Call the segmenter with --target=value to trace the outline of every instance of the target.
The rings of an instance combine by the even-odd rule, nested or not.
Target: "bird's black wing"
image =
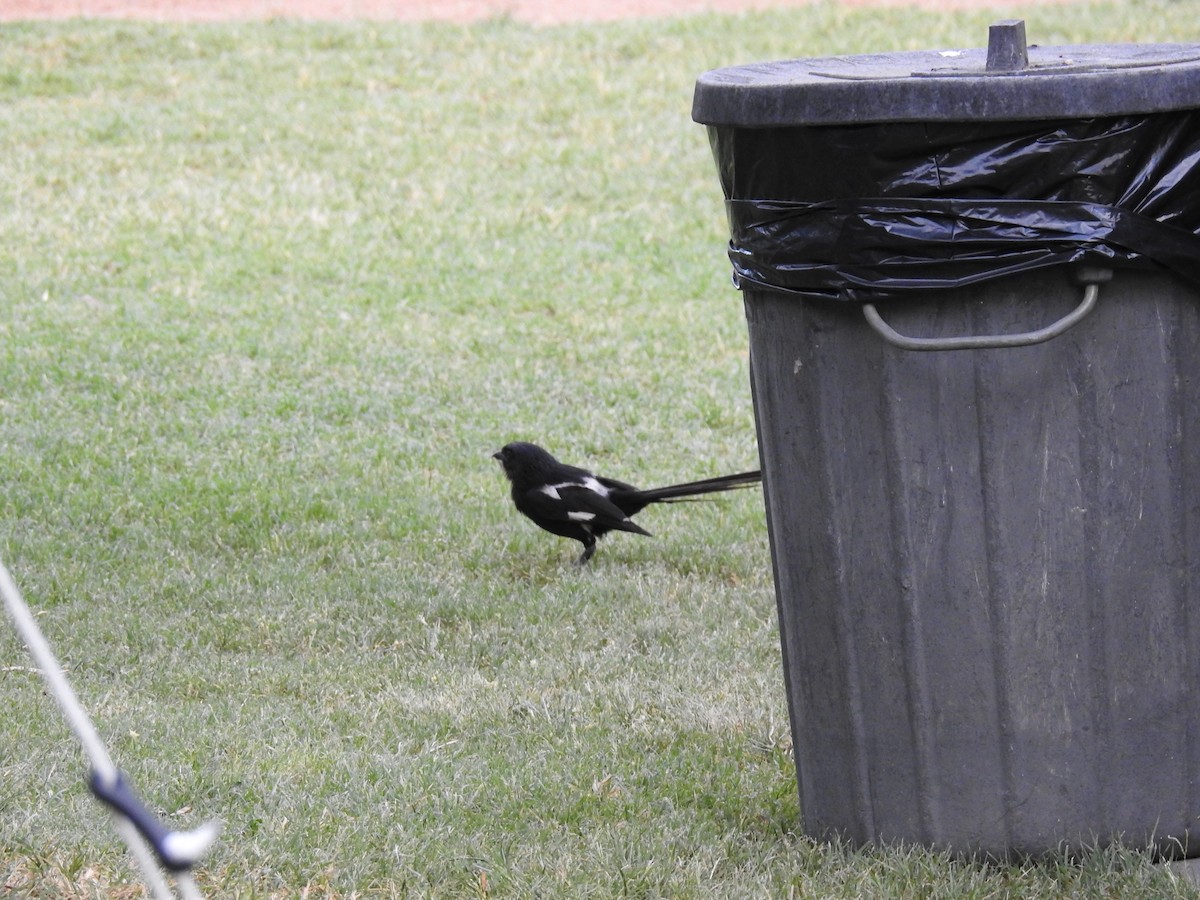
[[[639,489],[627,483],[614,479],[602,476],[591,476],[611,493],[614,491],[638,493]]]
[[[631,521],[625,513],[603,494],[581,483],[562,483],[555,485],[548,485],[526,491],[520,496],[523,511],[532,518],[561,522],[572,522],[600,533],[611,530],[618,530],[647,535],[647,531]]]

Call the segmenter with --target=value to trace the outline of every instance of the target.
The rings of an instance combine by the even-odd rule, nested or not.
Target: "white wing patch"
[[[610,495],[610,490],[603,485],[595,477],[589,476],[584,479],[583,486],[606,498]]]
[[[568,518],[573,521],[587,522],[596,518],[595,514],[590,512],[576,511],[568,512]]]
[[[561,500],[559,490],[565,488],[584,488],[606,498],[610,495],[611,491],[607,488],[594,477],[588,476],[581,481],[562,482],[556,485],[545,485],[537,490],[556,500]]]

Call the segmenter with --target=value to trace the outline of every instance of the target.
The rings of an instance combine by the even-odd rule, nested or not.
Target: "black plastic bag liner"
[[[1066,121],[897,123],[756,129],[709,127],[709,134],[727,203],[735,284],[815,297],[871,301],[909,291],[956,288],[994,278],[1069,263],[1115,266],[1160,266],[1198,285],[1200,280],[1200,110]]]
[[[707,127],[728,206],[735,284],[813,297],[870,300],[910,292],[957,288],[999,277],[1069,263],[1116,267],[1158,267],[1200,285],[1200,88],[1200,44],[1039,46],[1027,44],[1022,20],[1006,20],[990,26],[988,47],[786,60],[713,70],[697,79],[692,117]]]

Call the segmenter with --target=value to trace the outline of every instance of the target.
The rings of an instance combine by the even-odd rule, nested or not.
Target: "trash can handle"
[[[883,320],[874,304],[863,303],[863,312],[867,321],[877,333],[889,343],[902,349],[918,351],[931,351],[973,349],[998,349],[1030,346],[1047,341],[1063,333],[1086,317],[1096,306],[1100,282],[1111,280],[1111,269],[1086,269],[1077,274],[1078,279],[1085,284],[1083,299],[1075,309],[1055,322],[1043,328],[1028,332],[1012,334],[930,338],[913,337],[900,334]]]

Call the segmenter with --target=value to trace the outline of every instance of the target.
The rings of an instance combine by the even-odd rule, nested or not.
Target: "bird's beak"
[[[501,460],[501,451],[497,451],[491,454],[491,458],[498,460]]]

